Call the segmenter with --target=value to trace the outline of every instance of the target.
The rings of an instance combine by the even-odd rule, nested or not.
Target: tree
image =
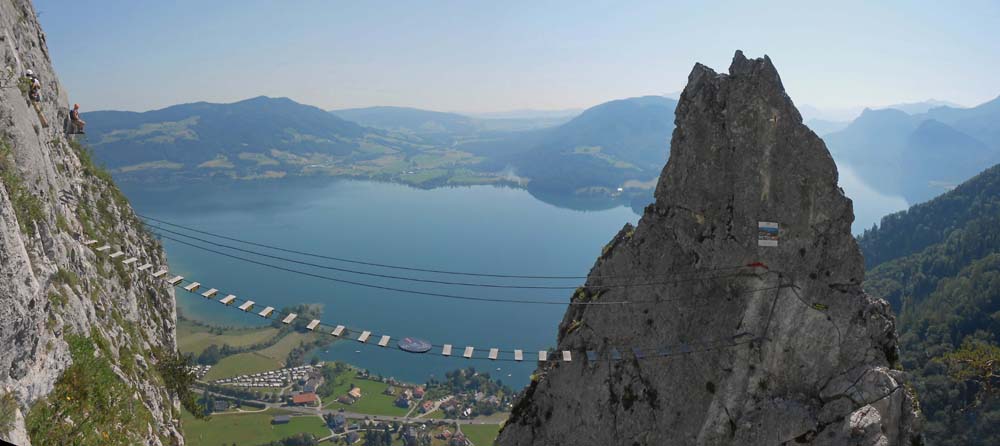
[[[973,381],[979,390],[975,392],[973,401],[970,406],[975,407],[992,397],[1000,393],[1000,387],[996,387],[1000,380],[1000,346],[980,341],[966,340],[960,349],[942,356],[941,361],[948,365],[950,377],[959,383]]]
[[[213,344],[203,350],[201,354],[198,356],[197,361],[199,364],[206,365],[213,365],[219,362],[222,357],[220,349],[217,345]]]
[[[190,358],[182,355],[179,351],[159,350],[153,351],[157,361],[156,368],[163,380],[167,390],[177,396],[183,407],[196,417],[201,418],[205,417],[204,408],[197,403],[192,387],[196,379],[194,374],[190,372]]]

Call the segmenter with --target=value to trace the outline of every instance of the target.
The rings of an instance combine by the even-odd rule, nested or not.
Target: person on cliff
[[[73,108],[70,112],[70,116],[72,127],[73,133],[80,134],[85,134],[84,129],[86,122],[80,118],[79,111],[79,104],[74,104]]]
[[[40,95],[41,85],[40,81],[31,69],[26,71],[25,75],[30,81],[29,91],[28,95],[30,100],[34,102],[40,102],[41,98]]]
[[[36,103],[41,101],[40,90],[41,92],[41,86],[40,82],[37,77],[32,79],[32,84],[29,90],[29,99]]]

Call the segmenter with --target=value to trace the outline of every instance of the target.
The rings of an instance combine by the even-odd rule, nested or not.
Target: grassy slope
[[[319,438],[327,436],[330,432],[322,421],[316,416],[293,417],[290,423],[283,425],[271,425],[270,421],[275,413],[269,412],[234,415],[216,415],[207,421],[198,420],[185,411],[182,416],[182,424],[187,446],[216,446],[221,444],[230,445],[234,443],[240,446],[257,445],[281,439],[297,433],[311,433]]]
[[[335,410],[342,408],[347,411],[359,413],[378,415],[399,416],[405,415],[408,409],[396,407],[393,403],[396,397],[383,394],[388,385],[384,383],[362,379],[352,378],[354,373],[348,372],[344,380],[338,379],[338,384],[333,394],[324,401],[326,408]],[[362,389],[362,399],[352,405],[345,405],[337,402],[336,398],[348,392],[351,382]]]
[[[208,381],[281,368],[290,351],[304,342],[308,342],[315,335],[292,332],[285,336],[274,345],[257,352],[241,353],[224,358],[210,370],[204,379]]]
[[[492,446],[499,432],[500,428],[499,425],[462,425],[461,431],[473,442],[475,446]]]
[[[244,347],[263,342],[274,337],[279,330],[269,327],[242,329],[233,329],[227,330],[221,335],[212,334],[208,328],[185,321],[179,321],[177,326],[178,348],[183,353],[192,353],[197,355],[210,345],[216,345],[220,347],[225,344],[235,347]]]

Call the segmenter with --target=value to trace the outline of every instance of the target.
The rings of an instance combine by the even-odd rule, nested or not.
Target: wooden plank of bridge
[[[136,262],[137,262],[138,259],[134,257],[132,257],[127,259],[122,262],[125,265],[130,265]]]
[[[184,287],[185,290],[189,292],[194,292],[198,290],[201,285],[199,282],[192,282],[192,283]]]
[[[154,278],[158,278],[162,277],[168,273],[169,272],[168,270],[164,268],[154,273],[153,276]]]
[[[282,321],[282,323],[286,324],[290,324],[297,316],[297,314],[293,313],[289,313]]]
[[[116,251],[118,252],[112,253],[109,257],[112,259],[116,259],[125,255],[124,252],[120,251]]]
[[[362,333],[357,340],[362,343],[364,343],[368,340],[371,335],[371,331],[363,331]]]
[[[335,327],[335,328],[331,333],[333,336],[340,337],[345,329],[344,325],[339,325]]]
[[[572,360],[571,352],[569,351],[562,351],[562,360],[565,362],[571,362]]]
[[[386,347],[388,344],[390,340],[390,336],[386,335],[383,335],[377,344],[381,347]]]
[[[452,345],[450,344],[444,344],[443,348],[442,349],[442,355],[445,356],[451,356],[452,352]]]
[[[97,248],[96,251],[101,252],[103,252],[111,249],[111,246],[107,244]]]
[[[309,323],[306,328],[309,330],[314,331],[316,327],[320,324],[320,320],[315,320],[315,319],[310,322]]]
[[[275,310],[274,307],[268,306],[262,310],[258,315],[264,318],[268,318],[273,312]]]
[[[181,282],[182,280],[183,282],[184,277],[179,275],[172,278],[167,281],[171,286],[175,286]]]
[[[138,271],[145,271],[151,268],[152,268],[153,265],[149,263],[146,263],[138,268]]]
[[[235,295],[230,294],[226,296],[219,300],[220,303],[224,305],[229,305],[236,299]]]
[[[213,297],[220,291],[214,288],[212,288],[200,294],[205,298],[210,299]]]
[[[523,359],[523,351],[519,349],[515,349],[517,350],[514,350],[514,357],[515,361],[522,361]]]
[[[490,348],[488,358],[491,360],[496,360],[498,356],[498,348]]]
[[[254,301],[250,300],[249,300],[241,304],[238,308],[241,310],[245,312],[249,312],[253,307],[255,303]]]
[[[474,348],[471,346],[466,346],[463,355],[463,357],[467,358],[467,359],[472,357]]]

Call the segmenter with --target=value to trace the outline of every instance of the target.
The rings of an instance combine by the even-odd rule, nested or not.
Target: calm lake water
[[[138,212],[152,217],[252,241],[333,256],[434,269],[530,275],[586,275],[602,248],[626,222],[636,222],[639,216],[625,206],[597,211],[570,210],[541,202],[522,190],[484,186],[421,190],[393,184],[327,179],[208,183],[161,189],[138,185],[122,185]],[[532,352],[552,346],[566,306],[472,302],[398,293],[327,281],[266,268],[164,240],[172,270],[193,280],[274,308],[301,303],[324,304],[323,322],[392,335],[394,340],[407,336],[423,338],[435,344],[453,343],[458,357],[465,345],[524,349],[527,360]],[[424,356],[364,346],[345,340],[318,354],[324,360],[342,360],[387,376],[418,383],[459,367],[473,366],[518,387],[527,383],[535,364],[442,358],[437,348]],[[548,290],[491,289],[416,283],[355,275],[258,258],[263,261],[327,276],[399,288],[482,297],[568,301],[572,291]],[[177,292],[178,307],[188,317],[225,325],[260,325],[263,320],[189,293]],[[300,257],[304,261],[379,273],[464,282],[579,285],[583,280],[537,281],[450,276],[395,271]]]
[[[548,204],[522,190],[484,186],[422,190],[389,183],[323,179],[297,179],[270,181],[201,183],[166,188],[124,183],[123,189],[141,214],[241,239],[332,256],[430,269],[530,275],[586,275],[602,248],[626,222],[636,223],[638,215],[628,207],[605,202],[588,211],[578,203]],[[456,357],[466,345],[524,350],[526,354],[551,346],[566,306],[475,302],[407,294],[338,283],[267,268],[164,240],[172,271],[207,285],[275,308],[302,303],[324,304],[323,322],[390,335],[395,340],[409,335],[437,344],[454,344]],[[417,382],[459,367],[474,366],[517,386],[526,384],[535,364],[442,358],[438,348],[423,356],[364,346],[354,342],[338,342],[318,354],[324,360],[342,360],[387,376]],[[572,291],[479,288],[418,283],[337,272],[229,251],[236,255],[320,275],[390,287],[477,297],[568,301]],[[887,213],[906,208],[905,200],[876,193],[855,177],[848,166],[841,166],[841,184],[855,204],[857,234]],[[178,307],[187,317],[223,325],[251,325],[265,323],[259,318],[203,299],[194,294],[178,292]],[[267,251],[272,254],[348,269],[429,279],[479,283],[578,286],[583,280],[540,281],[453,276],[388,270]]]

